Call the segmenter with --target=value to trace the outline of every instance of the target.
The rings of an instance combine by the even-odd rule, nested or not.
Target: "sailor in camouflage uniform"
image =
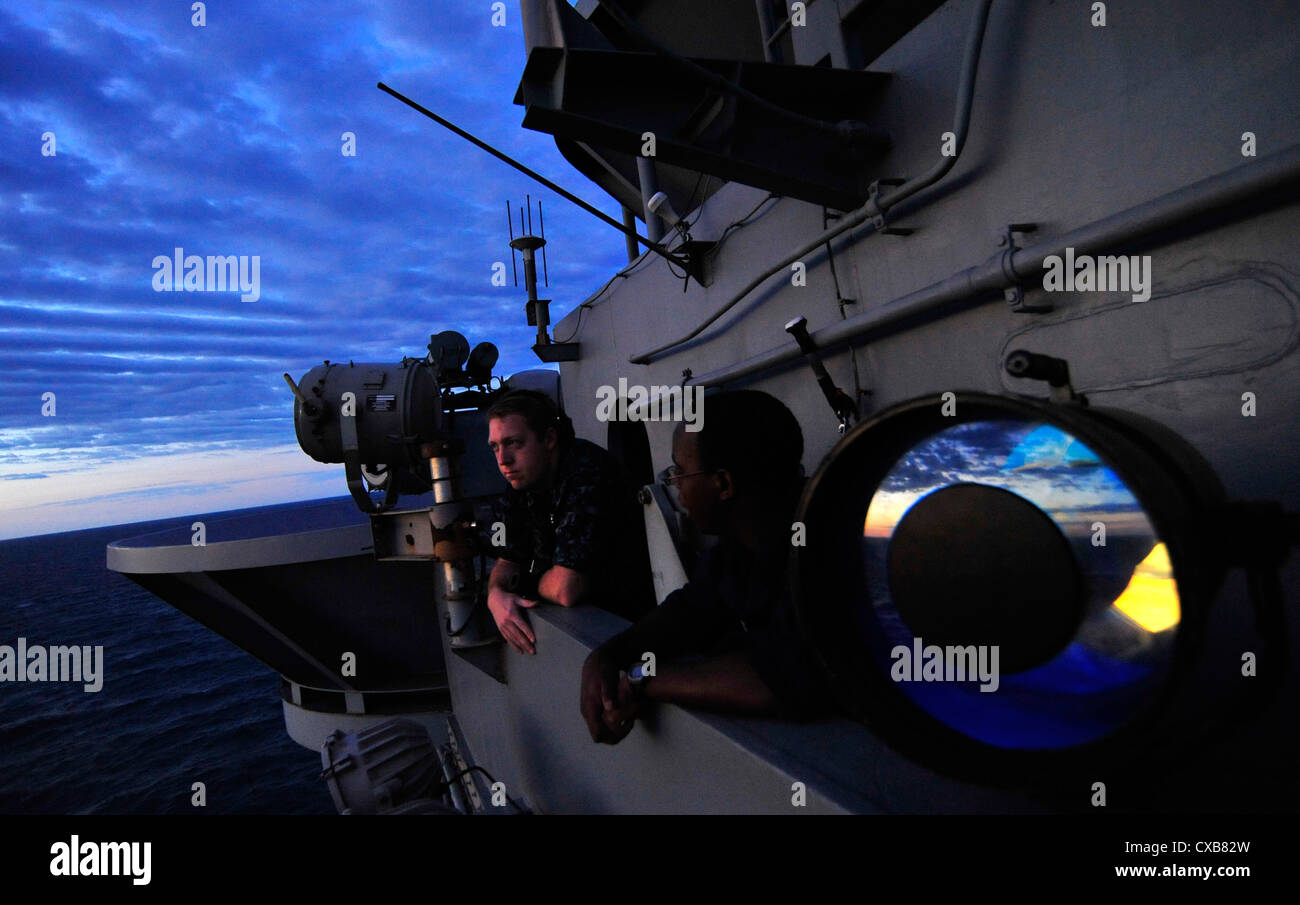
[[[573,436],[571,426],[544,393],[521,390],[506,394],[488,410],[489,444],[510,487],[500,504],[497,519],[505,525],[504,543],[489,583],[489,607],[504,638],[520,653],[535,653],[535,636],[523,611],[542,600],[568,606],[588,601],[634,621],[654,604],[641,508],[618,460],[599,446]]]
[[[798,421],[784,404],[765,392],[739,389],[708,396],[708,427],[692,434],[681,424],[673,435],[672,466],[663,477],[698,530],[720,540],[700,557],[687,584],[671,593],[649,614],[593,651],[585,662],[581,679],[580,708],[593,741],[615,745],[624,738],[651,702],[674,703],[718,711],[805,718],[826,713],[833,701],[791,605],[789,573],[793,519],[802,487],[803,437]],[[645,652],[656,654],[655,670],[645,669]]]

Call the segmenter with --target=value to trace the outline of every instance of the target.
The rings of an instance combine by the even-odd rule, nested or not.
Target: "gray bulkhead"
[[[1209,4],[1159,3],[1111,7],[1105,28],[1091,25],[1089,3],[994,2],[984,39],[967,142],[949,174],[890,213],[890,224],[915,230],[910,236],[883,235],[861,226],[833,243],[841,309],[826,252],[806,256],[807,286],[792,286],[790,271],[766,282],[695,339],[641,366],[628,358],[688,331],[765,267],[824,230],[823,208],[791,198],[768,201],[749,225],[731,232],[712,263],[709,286],[683,285],[661,260],[644,261],[554,326],[554,334],[581,342],[581,359],[561,365],[565,406],[579,434],[605,444],[608,426],[596,418],[597,389],[622,379],[647,386],[681,384],[685,368],[698,378],[792,342],[782,326],[803,314],[812,332],[877,308],[999,254],[998,237],[1010,223],[1034,222],[1038,230],[1020,244],[1042,243],[1223,172],[1252,167],[1300,143],[1300,118],[1294,104],[1300,49],[1291,38],[1295,5],[1253,6],[1248,16]],[[1075,388],[1100,405],[1136,412],[1174,429],[1209,461],[1231,498],[1274,499],[1293,511],[1300,501],[1293,441],[1300,431],[1297,294],[1300,278],[1294,255],[1300,208],[1288,203],[1241,216],[1208,215],[1176,236],[1168,231],[1095,252],[1152,256],[1151,300],[1134,303],[1125,292],[1053,293],[1051,313],[1018,313],[990,292],[941,306],[926,318],[834,349],[824,360],[834,380],[850,393],[865,390],[863,415],[904,400],[962,390],[1047,397],[1045,386],[1008,377],[1001,364],[1007,352],[1018,346],[1068,359]],[[839,721],[800,738],[777,726],[693,715],[668,707],[656,730],[687,743],[667,765],[636,745],[592,753],[577,711],[577,673],[584,651],[615,630],[598,614],[547,611],[537,618],[540,645],[554,640],[567,676],[537,673],[557,666],[520,662],[511,674],[557,698],[546,711],[534,711],[511,691],[500,701],[518,736],[479,724],[475,756],[500,764],[536,803],[567,811],[583,805],[563,787],[566,756],[577,757],[610,798],[585,805],[618,810],[767,809],[758,798],[727,796],[821,764],[825,807],[858,810],[997,810],[988,790],[949,782],[880,749],[866,731]],[[910,178],[934,165],[952,121],[965,41],[975,2],[946,3],[869,66],[892,75],[876,115],[895,143],[874,176]],[[766,389],[786,402],[803,426],[809,475],[838,439],[837,423],[800,359],[725,384]],[[772,762],[709,798],[679,755],[707,759],[712,738],[744,738],[747,725],[794,760]],[[808,25],[791,31],[798,64],[847,62],[839,15],[852,4],[823,0],[808,5]],[[764,200],[767,192],[731,182],[687,215],[695,239],[715,239]],[[1240,573],[1232,574],[1215,607],[1210,637],[1227,650],[1249,644],[1249,605]],[[655,470],[668,465],[672,423],[648,425]],[[1242,393],[1254,392],[1266,417],[1242,418]],[[1289,590],[1300,584],[1300,565],[1293,556],[1281,579]],[[789,783],[772,792],[771,810],[788,808]],[[1040,275],[1022,283],[1028,299],[1044,297]],[[563,742],[543,721],[558,718],[575,737]],[[1259,157],[1243,157],[1243,134],[1256,134]],[[1225,780],[1209,805],[1230,798],[1235,781]],[[1275,725],[1263,720],[1246,732],[1266,739]],[[809,745],[823,742],[851,755],[825,755]],[[602,771],[623,785],[617,801]],[[1283,698],[1294,695],[1294,667]]]

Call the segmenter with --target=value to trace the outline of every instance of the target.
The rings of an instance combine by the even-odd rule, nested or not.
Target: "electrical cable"
[[[450,789],[452,783],[472,772],[481,772],[488,780],[491,785],[495,786],[497,782],[493,776],[485,769],[480,766],[474,765],[458,772],[447,779],[441,781],[437,784],[443,789]],[[506,800],[518,813],[526,815],[531,813],[523,808],[507,794],[505,794]]]
[[[845,301],[838,278],[833,249],[829,238],[826,245],[828,260],[835,290],[838,307],[842,320],[846,320]],[[856,355],[856,347],[849,345],[850,358],[854,379],[855,394],[853,400],[856,413],[860,412],[862,393],[858,362]],[[823,232],[829,227],[828,209],[823,206]]]
[[[595,294],[577,306],[575,310],[579,310],[579,319],[572,332],[564,339],[555,338],[554,342],[559,343],[570,342],[577,336],[581,323],[583,310],[592,307],[617,279],[626,279],[650,262],[655,260],[654,258],[643,254],[643,256],[609,278]]]
[[[762,206],[773,199],[779,200],[783,197],[774,193],[770,193],[759,202],[751,211],[739,220],[734,222],[726,227],[709,254],[716,254],[733,231],[737,231],[748,225]]]
[[[912,178],[892,191],[871,196],[863,206],[843,217],[838,225],[783,257],[780,261],[767,267],[724,304],[715,310],[689,332],[671,341],[636,354],[628,359],[633,364],[649,364],[652,359],[689,341],[700,334],[770,278],[807,254],[821,247],[825,242],[853,229],[868,220],[872,220],[872,233],[884,225],[886,216],[892,208],[943,178],[952,168],[961,155],[968,133],[979,61],[992,0],[979,0],[965,47],[954,113],[955,154],[951,155],[941,154],[938,162],[921,176]]]

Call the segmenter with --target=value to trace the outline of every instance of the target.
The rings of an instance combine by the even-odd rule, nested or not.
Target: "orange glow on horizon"
[[[1171,563],[1164,543],[1157,543],[1150,552],[1135,569],[1126,588],[1115,601],[1113,605],[1148,632],[1156,633],[1177,625],[1180,619],[1180,606],[1176,583],[1173,577]]]

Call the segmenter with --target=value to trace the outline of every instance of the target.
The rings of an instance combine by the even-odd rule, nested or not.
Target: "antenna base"
[[[675,250],[685,258],[684,269],[702,286],[709,286],[712,281],[712,275],[708,266],[708,257],[716,245],[716,241],[698,240],[689,240],[680,244]]]
[[[514,239],[509,243],[512,248],[519,250],[534,250],[543,246],[546,244],[546,240],[536,236],[530,235],[524,235]]]
[[[532,347],[539,360],[545,363],[552,363],[566,361],[574,361],[579,359],[579,353],[580,343],[573,342],[558,343],[536,344]]]

